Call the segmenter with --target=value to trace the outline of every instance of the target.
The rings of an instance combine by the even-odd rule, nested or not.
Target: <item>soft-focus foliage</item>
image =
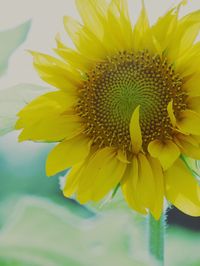
[[[137,223],[134,230],[131,226],[135,222],[130,214],[122,213],[110,212],[102,216],[85,220],[77,216],[72,215],[67,209],[40,199],[28,198],[24,198],[16,204],[14,213],[9,217],[10,219],[8,223],[2,231],[0,241],[0,258],[19,261],[27,265],[35,265],[47,266],[68,265],[72,266],[83,265],[87,266],[115,265],[150,265],[148,258],[138,247]],[[130,241],[135,238],[135,241]]]
[[[31,21],[28,21],[14,28],[8,30],[2,31],[0,31],[0,43],[1,41],[0,50],[0,76],[4,73],[7,68],[9,58],[14,51],[24,42],[27,36],[29,29],[30,29]]]
[[[16,202],[11,208],[11,212],[7,217],[7,224],[4,225],[0,233],[0,265],[41,266],[63,266],[67,265],[74,266],[84,266],[119,265],[156,266],[155,262],[152,261],[144,251],[146,243],[143,219],[121,210],[109,211],[87,219],[79,216],[78,205],[74,205],[75,216],[69,209],[43,199],[34,197],[23,197]],[[183,229],[173,228],[168,230],[166,260],[166,265],[177,266],[197,266],[200,260],[200,256],[198,250],[200,233],[192,233]],[[5,204],[4,208],[11,206]],[[1,207],[1,215],[3,210]],[[184,249],[184,253],[180,252]]]
[[[25,105],[32,99],[45,91],[37,86],[29,84],[21,84],[10,88],[4,89],[0,88],[0,136],[14,129],[14,125],[16,120],[16,115],[21,108]],[[25,41],[31,26],[31,21],[26,21],[28,22],[23,23],[16,27],[8,30],[0,31],[0,77],[7,71],[8,64],[10,57],[17,48]]]

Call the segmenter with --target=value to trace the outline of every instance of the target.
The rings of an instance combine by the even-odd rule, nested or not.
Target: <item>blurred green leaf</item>
[[[1,41],[0,50],[0,76],[4,73],[7,68],[8,64],[9,58],[14,51],[24,42],[26,38],[29,31],[31,25],[31,21],[28,21],[16,27],[5,31],[1,31],[0,34],[0,43]]]
[[[17,203],[17,206],[13,206],[10,210],[12,214],[0,234],[0,261],[5,262],[10,266],[18,265],[35,266],[64,266],[68,265],[73,266],[110,266],[108,265],[144,266],[157,265],[154,263],[151,264],[150,259],[141,247],[137,237],[142,233],[137,229],[139,228],[133,218],[135,216],[129,213],[111,212],[101,216],[96,216],[96,218],[84,219],[74,215],[67,209],[44,200],[29,197],[25,197]]]
[[[21,84],[2,90],[0,90],[0,135],[2,135],[14,129],[15,121],[16,123],[17,116],[16,116],[20,109],[22,108],[29,102],[36,97],[50,90],[49,88],[44,87],[31,84]]]

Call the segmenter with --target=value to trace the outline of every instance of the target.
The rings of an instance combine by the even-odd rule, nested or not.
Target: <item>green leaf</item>
[[[4,135],[6,133],[13,130],[17,117],[18,116],[16,116],[20,109],[24,107],[25,105],[36,97],[50,90],[50,89],[45,87],[33,85],[34,84],[21,84],[2,90],[0,90],[0,135]]]
[[[16,27],[5,31],[1,31],[0,34],[0,44],[1,42],[0,49],[0,76],[4,73],[7,68],[8,64],[9,58],[12,54],[25,40],[29,31],[31,25],[31,21],[30,20]]]

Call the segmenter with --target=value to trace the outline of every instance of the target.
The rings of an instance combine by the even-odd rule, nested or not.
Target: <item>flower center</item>
[[[167,111],[167,106],[172,99],[175,116],[178,116],[179,112],[186,108],[186,94],[182,91],[183,80],[175,72],[172,65],[169,65],[166,58],[156,55],[152,55],[146,50],[137,52],[120,52],[114,56],[110,57],[99,63],[87,73],[87,77],[79,91],[79,99],[76,110],[81,117],[85,126],[85,134],[92,138],[94,143],[100,147],[113,146],[127,151],[131,151],[131,141],[129,129],[131,117],[135,108],[140,104],[140,123],[142,134],[144,151],[146,150],[149,142],[155,139],[165,140],[171,138],[173,133],[172,126]]]

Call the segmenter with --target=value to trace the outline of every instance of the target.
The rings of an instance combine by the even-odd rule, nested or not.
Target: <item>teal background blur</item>
[[[50,89],[47,85],[42,82],[35,73],[30,55],[25,51],[29,49],[38,50],[48,53],[52,53],[51,48],[55,46],[54,37],[58,30],[62,33],[62,16],[66,14],[78,17],[73,1],[63,0],[42,1],[36,0],[9,0],[5,1],[0,0],[0,43],[0,178],[0,266],[122,266],[151,266],[156,266],[156,262],[147,254],[146,220],[129,209],[123,200],[119,190],[113,201],[102,204],[81,206],[74,200],[64,198],[60,189],[64,173],[48,179],[45,174],[45,159],[53,144],[45,144],[28,142],[18,143],[17,139],[19,132],[14,131],[14,126],[16,119],[16,114],[27,102]],[[199,219],[194,219],[181,215],[178,211],[170,210],[169,214],[166,238],[166,266],[200,266],[200,244]],[[160,7],[156,0],[152,0],[147,3],[152,20],[177,1],[161,1]],[[183,13],[200,7],[199,1],[193,0],[188,8],[183,9]],[[140,4],[138,0],[135,4],[135,13],[139,11]],[[132,7],[134,1],[130,1]]]

